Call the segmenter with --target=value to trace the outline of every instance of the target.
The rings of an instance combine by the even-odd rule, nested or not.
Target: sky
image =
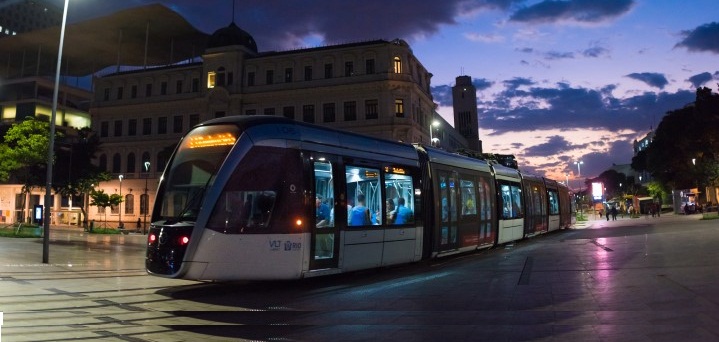
[[[254,37],[260,51],[286,50],[380,39],[405,39],[422,65],[432,74],[432,92],[439,114],[453,124],[451,89],[457,76],[469,75],[477,88],[480,134],[485,152],[516,155],[523,171],[547,176],[560,181],[568,180],[574,188],[585,178],[595,177],[615,164],[630,164],[633,153],[632,143],[646,136],[668,111],[681,108],[694,100],[697,87],[706,86],[716,92],[719,85],[719,6],[715,0],[674,1],[664,0],[346,0],[237,0],[234,5],[232,0],[187,0],[165,1],[124,0],[72,0],[68,12],[69,22],[92,18],[125,8],[159,2],[175,10],[201,31],[211,33],[233,21]],[[574,163],[580,159],[583,163],[580,170]]]

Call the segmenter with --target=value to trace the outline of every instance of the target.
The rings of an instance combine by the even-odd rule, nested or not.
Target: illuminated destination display
[[[218,133],[214,134],[200,135],[189,137],[188,147],[192,149],[197,148],[204,148],[208,147],[221,146],[234,145],[236,141],[236,137],[231,133]]]

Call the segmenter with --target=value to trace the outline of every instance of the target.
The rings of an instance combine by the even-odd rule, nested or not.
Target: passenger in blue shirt
[[[316,227],[324,227],[328,225],[330,221],[330,208],[327,204],[322,201],[322,199],[319,195],[316,199]]]
[[[350,210],[349,215],[349,226],[357,226],[370,225],[371,223],[369,209],[365,207],[365,197],[362,193],[357,196],[357,204]]]
[[[398,206],[395,211],[395,216],[394,221],[393,219],[394,224],[402,224],[411,223],[413,214],[411,210],[405,206],[405,199],[401,197],[397,199]]]

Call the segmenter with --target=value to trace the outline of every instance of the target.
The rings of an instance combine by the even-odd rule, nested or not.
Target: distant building
[[[650,129],[650,132],[643,138],[637,141],[636,138],[633,144],[633,149],[635,157],[637,153],[646,149],[652,141],[654,136],[654,131]]]
[[[0,0],[0,39],[4,36],[10,36],[35,30],[60,25],[62,20],[62,11],[50,1],[44,0]]]
[[[454,117],[455,126],[458,131],[467,141],[468,148],[482,154],[482,144],[479,138],[479,131],[476,88],[472,83],[471,76],[460,76],[456,78],[456,83],[452,90]]]

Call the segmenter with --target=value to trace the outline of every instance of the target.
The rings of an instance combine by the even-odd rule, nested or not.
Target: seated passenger
[[[369,225],[371,224],[370,215],[369,209],[365,205],[365,197],[363,194],[357,195],[357,204],[350,210],[349,215],[349,226],[358,226]]]
[[[322,202],[322,197],[318,196],[316,198],[316,227],[323,227],[328,226],[330,219],[330,208],[328,204]]]
[[[411,210],[405,206],[405,199],[401,197],[396,200],[398,204],[395,211],[394,224],[406,224],[412,222],[412,215],[413,215]]]

